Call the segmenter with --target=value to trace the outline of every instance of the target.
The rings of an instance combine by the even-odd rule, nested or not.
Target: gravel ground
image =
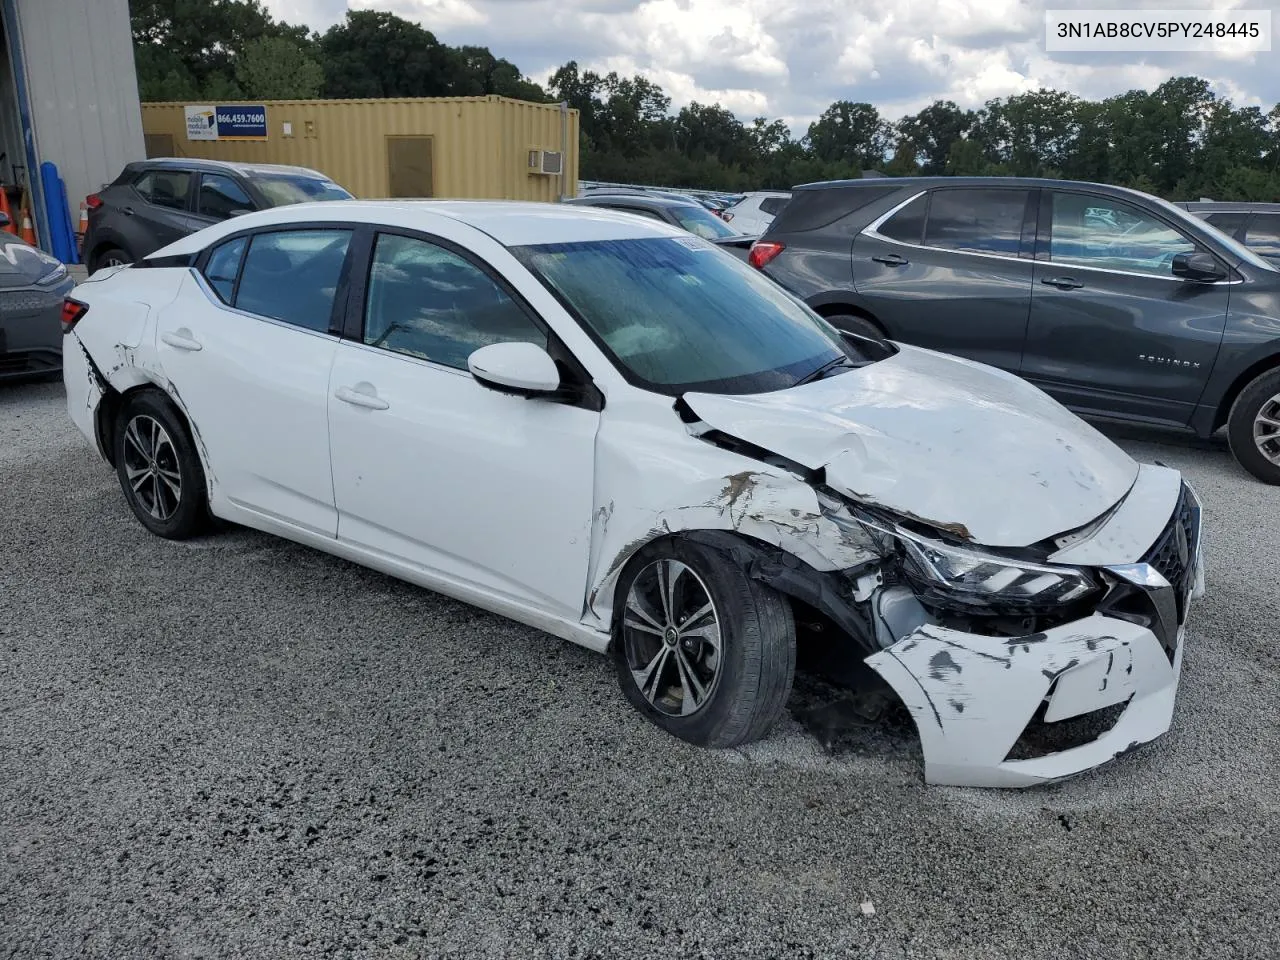
[[[240,530],[181,545],[153,538],[129,515],[110,469],[98,462],[66,418],[60,383],[0,388],[0,805],[0,958],[275,957],[662,957],[1059,958],[1280,956],[1277,719],[1280,712],[1276,556],[1280,492],[1248,479],[1220,446],[1128,431],[1120,441],[1138,457],[1183,468],[1205,499],[1210,553],[1208,595],[1194,616],[1178,713],[1169,736],[1091,775],[1054,787],[1015,793],[924,787],[912,738],[878,728],[844,735],[832,754],[791,718],[767,742],[739,752],[700,752],[660,733],[626,706],[606,659],[513,623],[284,541]]]

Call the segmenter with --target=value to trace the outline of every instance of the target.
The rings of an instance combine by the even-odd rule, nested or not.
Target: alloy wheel
[[[1277,394],[1262,404],[1255,418],[1253,426],[1253,439],[1260,452],[1272,463],[1280,466],[1280,394]]]
[[[698,712],[710,699],[718,684],[721,672],[723,641],[718,613],[705,582],[688,566],[675,559],[658,559],[641,570],[632,582],[625,605],[622,633],[626,662],[638,689],[651,706],[667,716],[684,717]]]
[[[124,432],[124,464],[127,481],[136,500],[149,515],[162,522],[168,521],[177,511],[182,501],[182,484],[177,451],[169,434],[163,425],[151,416],[140,414],[130,419]]]

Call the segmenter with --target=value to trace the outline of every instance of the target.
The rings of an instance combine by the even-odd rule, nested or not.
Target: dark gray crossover
[[[352,199],[351,194],[323,174],[310,168],[271,164],[239,163],[191,158],[161,158],[127,164],[118,177],[99,192],[86,198],[88,222],[83,245],[85,261],[92,273],[101,267],[131,263],[182,237],[233,216],[292,203]]]
[[[814,183],[795,188],[792,201],[751,248],[750,262],[845,331],[903,341],[993,365],[1022,376],[1079,414],[1186,427],[1205,437],[1226,425],[1232,451],[1242,466],[1266,482],[1280,484],[1280,269],[1205,221],[1168,202],[1134,190],[1090,183],[1022,178],[895,178]]]

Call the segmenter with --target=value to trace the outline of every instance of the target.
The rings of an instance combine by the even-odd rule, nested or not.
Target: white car
[[[743,234],[756,235],[764,233],[777,215],[791,199],[790,192],[776,192],[762,191],[747,193],[737,202],[722,213],[721,218]]]
[[[1033,386],[990,367],[910,346],[841,335],[808,308],[729,253],[671,226],[603,209],[523,203],[333,201],[256,212],[198,231],[130,267],[98,270],[65,305],[65,380],[69,416],[114,469],[137,520],[162,538],[189,538],[213,516],[286,537],[471,603],[614,657],[623,691],[649,720],[691,743],[723,748],[765,737],[784,709],[794,675],[798,624],[818,623],[855,662],[869,664],[915,715],[929,783],[1031,785],[1086,770],[1166,731],[1172,720],[1190,598],[1203,592],[1199,503],[1175,470],[1139,463]],[[1080,746],[1027,758],[1009,755],[1029,728],[1117,713]]]

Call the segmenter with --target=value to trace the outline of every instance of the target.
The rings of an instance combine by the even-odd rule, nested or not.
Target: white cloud
[[[759,115],[784,118],[798,134],[835,99],[865,100],[893,119],[943,98],[974,109],[990,99],[1047,86],[1095,99],[1139,87],[1149,89],[1172,76],[1192,73],[1209,79],[1221,96],[1268,109],[1280,99],[1280,71],[1273,68],[1274,53],[1227,56],[1183,54],[1045,54],[1044,7],[1098,7],[1097,0],[921,0],[909,5],[889,5],[877,0],[264,0],[277,18],[322,29],[340,20],[346,8],[386,10],[420,23],[446,43],[482,43],[541,82],[560,64],[576,59],[583,69],[642,74],[662,86],[677,108],[690,100],[719,103],[746,119]],[[1168,0],[1129,0],[1129,6],[1162,8]],[[1257,4],[1231,0],[1207,5],[1221,10]]]

